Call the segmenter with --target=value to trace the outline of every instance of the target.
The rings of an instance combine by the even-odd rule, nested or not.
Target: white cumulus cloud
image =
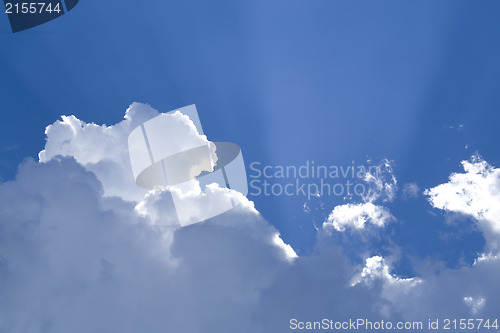
[[[117,196],[129,200],[140,200],[144,195],[146,191],[136,186],[132,173],[128,151],[128,136],[131,131],[145,121],[158,115],[160,113],[148,105],[134,102],[127,110],[122,121],[110,126],[87,123],[72,116],[61,116],[62,120],[54,122],[45,129],[46,138],[45,148],[39,154],[39,162],[46,162],[57,156],[71,156],[88,170],[94,173],[102,184],[105,196]]]
[[[476,155],[472,157],[470,161],[462,161],[462,165],[464,169],[465,173],[454,173],[450,175],[448,182],[427,190],[425,192],[432,206],[450,212],[458,213],[470,216],[477,220],[492,248],[497,248],[500,231],[500,169],[490,165],[480,157]]]
[[[347,204],[336,206],[328,217],[327,221],[325,221],[323,227],[326,228],[331,226],[338,231],[343,231],[347,228],[358,229],[364,229],[366,224],[369,223],[379,227],[382,227],[395,218],[386,208],[376,205],[370,202],[366,203],[354,204]]]

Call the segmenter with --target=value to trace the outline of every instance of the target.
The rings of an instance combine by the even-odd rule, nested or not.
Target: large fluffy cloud
[[[202,190],[196,182],[185,192],[170,188],[159,188],[146,192],[135,186],[129,164],[126,143],[127,134],[140,123],[159,113],[143,104],[132,104],[121,123],[110,126],[87,124],[72,116],[65,117],[47,128],[47,143],[38,163],[29,159],[22,163],[15,179],[0,185],[0,332],[193,332],[289,332],[289,319],[311,321],[326,318],[339,321],[360,318],[375,320],[420,320],[448,316],[493,316],[499,308],[500,291],[496,281],[500,273],[498,256],[494,253],[482,255],[474,266],[457,269],[443,269],[438,275],[431,273],[401,279],[391,272],[391,259],[383,258],[376,248],[365,254],[365,262],[359,265],[350,261],[329,234],[320,229],[317,245],[310,254],[297,257],[291,246],[282,241],[277,230],[262,218],[251,202],[238,193],[212,185]],[[361,204],[335,207],[328,222],[335,229],[366,227],[367,222],[382,228],[393,217],[386,208],[372,203],[374,196]],[[194,220],[203,211],[230,197],[237,204],[234,209],[202,223],[180,228],[172,222],[169,201],[175,196],[191,209]],[[495,184],[494,169],[485,167],[476,180]],[[371,179],[377,188],[386,192],[387,201],[393,200],[393,187]],[[475,182],[461,182],[467,193],[475,193]],[[489,199],[498,204],[493,185],[481,188],[490,190]],[[487,213],[488,223],[493,228],[492,217]],[[484,214],[471,215],[481,221]],[[388,180],[395,186],[395,177]]]
[[[128,151],[128,136],[131,131],[145,121],[158,115],[158,111],[147,105],[139,103],[134,103],[128,108],[122,121],[110,126],[87,123],[72,116],[61,116],[62,120],[56,122],[46,128],[45,133],[47,137],[45,147],[39,154],[39,162],[46,162],[57,156],[71,156],[88,170],[95,174],[103,186],[105,196],[117,196],[129,200],[140,200],[146,192],[135,185],[133,178]]]
[[[133,103],[122,122],[112,126],[87,124],[72,116],[66,117],[47,128],[47,145],[40,155],[40,164],[29,159],[20,166],[16,179],[0,185],[0,332],[234,332],[255,332],[252,316],[259,298],[259,291],[269,285],[277,271],[289,264],[295,255],[293,249],[279,238],[279,233],[263,219],[250,202],[239,193],[211,185],[203,193],[195,181],[192,190],[180,194],[178,189],[156,189],[147,193],[136,186],[131,173],[126,144],[128,134],[135,126],[157,114],[151,107]],[[190,206],[194,215],[201,210],[210,208],[229,195],[237,204],[234,209],[211,220],[185,228],[170,227],[164,222],[172,217],[167,202],[171,196],[180,196],[185,206]]]
[[[259,291],[268,286],[279,268],[289,264],[289,248],[276,242],[277,231],[261,218],[250,204],[242,205],[214,220],[180,229],[156,226],[148,217],[136,213],[135,204],[116,198],[104,198],[102,187],[95,175],[87,171],[72,158],[57,158],[43,164],[27,161],[20,168],[17,179],[0,186],[0,255],[0,332],[135,332],[139,331],[158,332],[170,331],[189,332],[233,332],[241,325],[243,332],[253,332],[251,316],[259,297]]]

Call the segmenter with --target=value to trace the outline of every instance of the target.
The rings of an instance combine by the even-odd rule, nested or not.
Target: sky
[[[153,1],[143,2],[82,0],[72,11],[48,23],[13,35],[6,14],[0,15],[0,180],[0,235],[0,293],[6,301],[0,301],[0,332],[67,332],[75,322],[92,329],[106,316],[108,331],[169,328],[190,332],[230,331],[237,327],[250,332],[288,332],[288,320],[294,315],[311,320],[328,316],[343,319],[364,315],[370,318],[411,318],[419,321],[446,315],[479,316],[498,313],[498,289],[493,281],[498,277],[499,172],[500,94],[499,1],[442,1]],[[240,145],[250,181],[253,174],[250,165],[299,167],[309,162],[327,166],[380,165],[380,175],[356,180],[371,190],[369,196],[248,195],[237,210],[193,227],[158,232],[153,226],[166,212],[161,209],[165,196],[161,192],[130,198],[136,190],[128,168],[126,137],[145,118],[195,103],[208,140],[234,142]],[[110,319],[125,313],[138,313],[124,322]],[[185,202],[203,207],[196,193]],[[420,306],[413,314],[405,298]],[[272,182],[284,185],[293,180],[272,178]],[[29,314],[33,320],[21,324],[21,314]],[[199,319],[190,322],[181,315],[189,313]],[[215,320],[230,312],[233,320]],[[144,313],[129,303],[143,304]],[[213,197],[229,195],[215,190]],[[7,300],[16,305],[7,311]],[[141,287],[146,279],[151,289]],[[194,302],[184,301],[183,292]]]

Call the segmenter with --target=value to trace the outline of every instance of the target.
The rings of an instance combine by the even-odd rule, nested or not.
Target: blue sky
[[[302,165],[308,159],[327,165],[349,165],[353,162],[392,160],[399,186],[413,181],[423,190],[446,182],[450,173],[461,171],[460,162],[477,152],[492,165],[500,166],[498,144],[500,129],[500,62],[500,26],[498,1],[263,1],[146,1],[81,1],[74,10],[54,21],[30,30],[14,34],[10,33],[6,15],[0,15],[0,104],[3,120],[0,124],[0,175],[3,180],[12,179],[20,162],[27,156],[35,157],[45,144],[44,128],[63,115],[74,115],[84,121],[110,125],[120,121],[131,102],[146,102],[161,112],[196,103],[205,132],[210,140],[235,142],[241,146],[247,166],[254,160],[267,165]],[[444,222],[445,214],[430,207],[424,195],[412,200],[397,199],[387,205],[399,222],[384,230],[373,242],[382,254],[388,236],[404,251],[395,271],[405,276],[415,274],[410,262],[434,258],[453,268],[464,261],[471,263],[484,246],[484,240],[469,218],[463,218],[458,232]],[[345,203],[341,198],[320,198],[308,203],[314,210],[310,213],[303,212],[304,198],[249,196],[263,216],[281,232],[282,238],[300,254],[312,251],[316,237],[314,223],[321,224],[336,204]],[[338,243],[360,241],[339,238]],[[323,203],[325,211],[315,211]]]

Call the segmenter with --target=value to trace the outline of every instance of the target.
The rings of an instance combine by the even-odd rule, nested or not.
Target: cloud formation
[[[128,200],[140,200],[147,191],[135,185],[128,152],[128,136],[131,131],[145,121],[156,116],[160,113],[148,105],[134,102],[126,111],[124,118],[121,122],[110,126],[87,123],[72,116],[62,116],[61,119],[50,125],[45,129],[46,143],[44,148],[39,154],[39,162],[47,162],[57,156],[66,156],[73,157],[76,161],[94,174],[102,184],[105,196],[116,196]]]
[[[379,227],[382,227],[396,218],[384,207],[375,205],[370,202],[366,203],[356,204],[348,204],[336,206],[330,214],[323,225],[324,228],[331,226],[338,231],[343,231],[347,228],[358,229],[365,229],[365,224],[369,223]]]
[[[427,190],[425,192],[432,206],[447,211],[467,215],[477,220],[491,248],[495,251],[499,249],[500,231],[500,169],[490,165],[479,156],[475,155],[468,161],[462,161],[462,165],[464,169],[465,173],[454,173],[450,175],[448,182]]]
[[[0,332],[82,332],[99,331],[122,332],[163,332],[167,331],[190,332],[253,332],[252,313],[257,303],[259,291],[268,286],[280,267],[289,265],[295,254],[292,248],[280,239],[278,231],[264,220],[247,199],[237,192],[212,186],[202,193],[196,181],[190,191],[182,192],[165,188],[144,192],[134,184],[129,164],[126,146],[128,131],[158,112],[146,105],[134,104],[128,109],[124,121],[112,126],[87,124],[72,116],[66,117],[47,128],[47,145],[40,155],[40,163],[29,160],[20,165],[16,179],[0,185],[0,306]],[[167,196],[179,196],[194,216],[199,210],[210,209],[229,196],[239,204],[234,209],[202,224],[183,228],[158,226],[158,220],[169,220],[170,213]]]
[[[134,184],[127,154],[126,139],[129,132],[143,121],[157,115],[157,111],[146,105],[135,103],[127,111],[124,120],[111,126],[84,123],[71,115],[46,128],[47,142],[38,162],[28,159],[20,165],[16,179],[0,184],[0,332],[18,333],[25,332],[185,332],[247,332],[252,333],[289,332],[289,319],[307,320],[365,318],[373,320],[423,320],[453,316],[496,316],[500,305],[500,288],[497,282],[500,271],[499,257],[493,252],[481,256],[473,266],[456,269],[441,269],[440,274],[426,273],[416,277],[398,277],[392,271],[390,260],[382,256],[376,248],[370,249],[361,265],[352,262],[326,233],[321,234],[312,253],[299,257],[279,236],[279,231],[266,221],[247,198],[230,190],[211,185],[203,191],[195,181],[184,191],[166,188],[143,191]],[[494,231],[495,207],[499,206],[496,170],[479,160],[467,166],[465,176],[452,175],[449,182],[428,191],[434,207],[458,211],[462,199],[472,204],[463,211]],[[366,228],[368,223],[382,228],[395,217],[384,207],[368,202],[335,207],[325,224],[337,230]],[[208,209],[229,198],[239,203],[234,209],[202,223],[180,228],[171,222],[171,196],[178,196],[195,217],[201,210]],[[453,194],[459,187],[464,195]],[[483,197],[490,206],[479,202]]]
[[[250,205],[240,205],[234,210],[202,224],[179,229],[155,226],[150,216],[137,214],[134,204],[118,198],[103,197],[103,189],[96,176],[70,158],[57,158],[42,164],[28,161],[21,166],[16,180],[0,185],[1,236],[0,294],[0,332],[73,332],[110,331],[134,332],[141,331],[158,332],[166,330],[189,332],[207,331],[231,332],[240,324],[247,328],[243,332],[252,332],[251,311],[257,302],[259,290],[268,286],[281,266],[289,264],[290,249],[287,245],[276,241],[277,233]],[[226,318],[223,322],[215,318]]]

